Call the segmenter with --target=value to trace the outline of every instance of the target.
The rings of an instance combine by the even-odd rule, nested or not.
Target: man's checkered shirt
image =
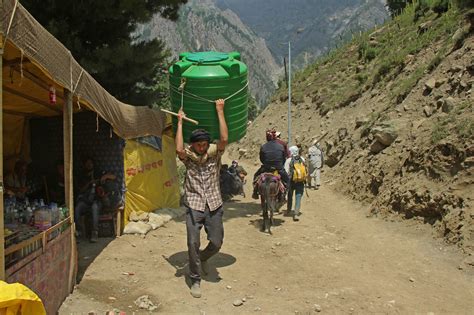
[[[216,144],[210,144],[209,148],[206,154],[199,156],[188,145],[185,149],[186,156],[182,161],[186,167],[185,190],[185,205],[194,210],[205,211],[207,205],[211,211],[217,210],[223,203],[220,188],[220,175],[221,159],[223,152],[219,151]]]

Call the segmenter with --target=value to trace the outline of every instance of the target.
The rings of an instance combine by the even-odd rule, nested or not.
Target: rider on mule
[[[285,147],[281,143],[277,141],[276,132],[273,130],[266,130],[266,138],[267,142],[261,146],[260,151],[260,160],[262,165],[257,171],[254,176],[254,188],[252,198],[257,199],[259,198],[258,193],[258,187],[256,182],[260,174],[267,172],[272,172],[277,170],[285,187],[288,187],[289,177],[287,173],[284,168],[284,164],[286,160],[287,153]]]

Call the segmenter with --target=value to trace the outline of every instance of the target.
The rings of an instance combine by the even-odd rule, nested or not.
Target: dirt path
[[[225,237],[222,252],[212,259],[213,272],[202,282],[203,296],[200,300],[192,298],[185,280],[187,256],[185,226],[182,220],[171,222],[165,227],[149,233],[145,239],[137,236],[123,236],[111,242],[89,267],[73,295],[67,298],[59,314],[80,314],[95,310],[100,314],[107,310],[120,309],[130,314],[148,314],[138,310],[133,301],[146,293],[156,303],[161,303],[159,311],[163,313],[210,314],[227,314],[270,313],[275,314],[316,313],[315,304],[319,305],[323,313],[400,313],[471,314],[474,307],[474,273],[472,269],[458,270],[463,257],[457,249],[429,236],[427,228],[418,223],[392,222],[366,217],[367,210],[335,192],[335,187],[324,186],[318,191],[309,191],[309,198],[304,197],[301,222],[294,222],[289,218],[278,214],[272,237],[259,231],[260,213],[258,205],[251,199],[242,199],[225,205]],[[239,307],[233,306],[234,300],[246,297],[246,301]],[[133,272],[135,275],[123,275],[122,272]]]

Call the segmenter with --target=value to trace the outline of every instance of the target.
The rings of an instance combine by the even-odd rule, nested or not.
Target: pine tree
[[[145,42],[139,40],[138,36],[135,32],[137,25],[148,22],[157,12],[170,20],[176,20],[178,16],[178,8],[188,0],[53,0],[52,0],[22,0],[22,3],[33,16],[71,51],[76,60],[100,83],[112,94],[122,101],[137,105],[148,105],[159,100],[160,94],[156,87],[161,76],[162,66],[168,55],[164,43],[157,39]]]
[[[387,7],[389,11],[391,16],[394,17],[400,14],[403,10],[408,4],[413,2],[413,0],[387,0]]]

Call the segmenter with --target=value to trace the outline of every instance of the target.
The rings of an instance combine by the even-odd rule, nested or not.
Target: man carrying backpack
[[[304,158],[299,155],[299,150],[297,146],[293,146],[289,148],[291,155],[291,157],[286,160],[285,165],[285,169],[289,175],[290,181],[288,195],[287,212],[290,213],[292,208],[293,198],[293,193],[297,194],[296,195],[295,202],[295,206],[293,216],[293,221],[299,221],[300,210],[301,204],[301,200],[303,196],[304,191],[304,187],[307,175],[307,172]]]

